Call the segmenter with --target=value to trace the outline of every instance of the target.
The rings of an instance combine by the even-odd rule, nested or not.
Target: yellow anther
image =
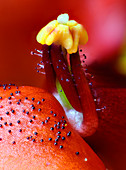
[[[54,21],[49,22],[46,26],[41,29],[37,36],[37,41],[42,44],[45,44],[45,41],[49,34],[55,29],[58,24],[58,21],[56,20],[52,20]]]
[[[69,54],[74,53],[78,50],[78,45],[82,45],[86,44],[88,40],[88,36],[86,31],[81,24],[79,24],[74,20],[69,20],[69,18],[68,14],[62,14],[58,16],[57,20],[54,20],[49,23],[44,27],[41,29],[37,36],[37,41],[42,44],[45,44],[50,45],[53,43],[57,43],[61,45],[66,49]]]
[[[70,49],[73,45],[73,39],[68,26],[66,25],[62,25],[60,24],[61,35],[60,38],[61,45],[66,49]]]
[[[67,25],[70,27],[77,25],[77,22],[75,20],[71,20],[67,22]]]

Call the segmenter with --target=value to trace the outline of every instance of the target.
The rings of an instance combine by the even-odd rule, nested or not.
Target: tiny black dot
[[[31,138],[29,137],[25,138],[28,140]]]
[[[9,100],[11,100],[11,97],[8,97]]]
[[[24,108],[22,112],[25,113],[25,112]]]
[[[77,152],[74,154],[79,155],[79,152]]]
[[[36,135],[39,133],[35,132],[33,133]]]
[[[8,130],[9,133],[11,133],[11,130]]]
[[[32,119],[28,122],[32,123],[34,121]]]
[[[33,142],[35,142],[35,139],[32,139]]]
[[[17,122],[19,125],[21,123],[19,119]]]
[[[61,134],[61,132],[59,131],[56,133]]]
[[[19,132],[22,132],[22,129],[19,129]]]
[[[0,142],[2,139],[3,138],[0,138]]]
[[[60,136],[59,134],[57,137],[58,139],[62,137]]]
[[[11,100],[10,102],[9,100],[9,104],[12,104]]]
[[[42,102],[38,101],[37,104],[40,104]]]
[[[56,125],[58,124],[54,124],[54,127],[58,126]]]
[[[36,100],[34,99],[36,98],[32,98],[32,101]]]
[[[29,113],[27,110],[26,114],[28,115]]]
[[[15,91],[16,94],[18,94],[18,91]]]
[[[43,97],[42,101],[44,102],[45,100]]]
[[[60,125],[60,122],[58,122],[57,125]]]
[[[43,142],[45,140],[41,139],[40,142]]]
[[[52,141],[52,138],[49,138],[49,141]]]
[[[12,113],[16,112],[14,111],[16,110],[11,110]]]
[[[0,127],[2,127],[2,124],[0,124]]]
[[[64,119],[64,116],[62,116],[62,119]]]
[[[7,110],[6,115],[9,115],[9,112]]]
[[[28,98],[29,97],[25,97],[26,101]]]
[[[52,128],[51,126],[50,130],[54,130],[53,126]]]
[[[44,121],[42,121],[42,124],[44,124]]]
[[[82,52],[82,49],[80,49],[80,52]]]
[[[53,112],[54,111],[50,111],[51,115]]]
[[[20,105],[20,102],[17,102],[18,105]]]
[[[4,122],[4,125],[7,125],[7,122]]]
[[[67,136],[70,136],[71,134],[70,130],[67,134]]]
[[[2,96],[0,96],[0,99],[2,99]]]
[[[51,117],[47,117],[47,120],[51,119],[49,118]]]
[[[57,138],[55,140],[57,143],[59,139]]]
[[[13,140],[12,144],[16,144],[15,140],[14,142]]]
[[[12,123],[9,123],[9,126],[12,126]]]
[[[19,102],[21,102],[21,99],[19,99]]]
[[[37,117],[33,116],[33,120],[34,119]]]
[[[32,107],[33,111],[35,108],[33,105]]]
[[[41,109],[41,108],[39,108],[38,110],[40,113]]]
[[[57,142],[55,142],[54,145],[57,145]]]
[[[65,140],[65,137],[63,135],[62,140]]]
[[[47,121],[49,120],[45,120],[45,123],[49,122]]]
[[[62,147],[64,146],[60,145],[60,149],[64,148]]]
[[[60,126],[57,126],[57,129],[60,129]]]
[[[62,125],[61,129],[65,129],[64,125],[63,127]]]
[[[86,60],[86,55],[84,53],[83,55]]]
[[[11,96],[13,96],[13,93],[10,93]]]
[[[0,117],[0,121],[1,120],[4,118]]]
[[[55,114],[52,116],[56,117],[58,115]]]

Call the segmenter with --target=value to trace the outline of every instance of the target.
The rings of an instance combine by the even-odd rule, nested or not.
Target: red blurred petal
[[[102,159],[104,162],[107,168],[111,170],[117,170],[121,169],[122,170],[126,169],[126,162],[125,164],[126,156],[126,129],[126,88],[97,88],[97,96],[101,97],[100,98],[99,108],[100,107],[107,106],[103,113],[102,111],[98,113],[99,119],[99,127],[96,133],[92,136],[86,139],[91,145],[93,148]]]

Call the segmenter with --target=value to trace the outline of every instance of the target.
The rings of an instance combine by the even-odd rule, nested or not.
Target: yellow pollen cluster
[[[50,45],[53,43],[54,43],[58,44],[62,46],[66,49],[69,54],[77,52],[78,48],[78,45],[82,45],[86,44],[88,40],[88,36],[86,31],[81,24],[78,23],[74,20],[69,20],[69,18],[68,14],[62,14],[58,16],[57,20],[54,20],[50,22],[44,27],[41,29],[37,36],[37,41],[43,45],[44,44]]]

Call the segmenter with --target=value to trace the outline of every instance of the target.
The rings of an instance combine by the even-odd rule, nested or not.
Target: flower
[[[34,68],[37,62],[39,62],[39,58],[31,58],[30,52],[34,47],[41,48],[35,41],[35,37],[39,29],[61,12],[69,12],[71,18],[74,18],[84,25],[89,35],[89,40],[84,50],[87,56],[88,65],[96,61],[100,63],[94,67],[92,73],[95,77],[97,86],[97,90],[102,87],[102,89],[99,94],[102,102],[101,107],[106,106],[105,112],[101,112],[101,115],[106,115],[108,106],[106,105],[110,105],[108,115],[114,115],[115,113],[122,123],[122,125],[119,129],[126,129],[123,128],[125,117],[120,117],[120,112],[125,114],[125,105],[120,105],[125,99],[125,75],[122,79],[120,75],[113,74],[109,74],[113,72],[113,65],[112,61],[115,61],[115,58],[119,57],[118,53],[125,33],[125,20],[124,16],[125,12],[125,0],[114,0],[116,1],[109,0],[105,1],[101,0],[93,1],[84,0],[76,1],[63,1],[60,4],[58,0],[52,1],[40,1],[42,0],[32,1],[18,1],[12,0],[7,3],[4,0],[0,8],[2,17],[0,17],[1,25],[0,30],[1,42],[0,40],[1,49],[0,47],[1,54],[0,71],[1,83],[6,83],[13,82],[19,85],[29,85],[36,86],[47,89],[47,85],[45,81],[45,75],[35,73]],[[102,159],[106,163],[110,165],[110,169],[126,169],[125,158],[125,135],[121,134],[121,140],[124,143],[117,144],[116,141],[120,142],[120,137],[112,139],[111,136],[117,136],[116,133],[109,133],[106,137],[106,128],[102,127],[100,132],[90,137],[87,142],[90,144],[95,151]],[[108,117],[101,122],[108,124],[108,129],[113,129],[109,125]],[[105,65],[105,61],[109,61],[109,65]],[[115,86],[119,89],[117,94]],[[108,87],[111,91],[106,92]],[[113,127],[114,128],[118,129],[118,125]],[[105,73],[102,72],[104,67]],[[118,96],[120,96],[120,100],[118,100]],[[118,111],[115,110],[118,106]],[[111,27],[108,26],[110,22]],[[89,68],[93,68],[93,64],[92,66]],[[110,104],[112,100],[113,104]],[[102,29],[107,28],[109,29]]]
[[[117,133],[118,129],[118,126],[114,129],[110,126],[116,123],[115,120],[118,122],[118,113],[116,112],[116,108],[113,108],[114,102],[115,101],[108,102],[107,104],[108,99],[103,96],[106,94],[109,96],[111,94],[109,94],[111,90],[106,88],[101,89],[101,91],[96,85],[97,89],[97,95],[102,96],[101,99],[102,104],[99,104],[99,109],[97,109],[98,113],[99,121],[99,126],[95,134],[91,136],[86,138],[86,139],[94,148],[97,147],[97,150],[100,152],[99,148],[98,150],[98,144],[99,146],[100,142],[104,143],[105,140],[111,142],[114,140],[114,133]],[[67,73],[70,69],[70,73],[76,81],[77,87],[80,87],[79,94],[83,91],[88,91],[86,87],[85,89],[85,84],[82,85],[79,81],[79,83],[77,83],[76,75],[77,77],[80,71],[81,73],[80,68],[78,72],[78,68],[76,64],[75,63],[79,64],[78,63],[78,52],[70,55],[70,61],[68,61],[68,63],[70,62],[70,65],[66,66],[66,64],[64,60],[63,59],[63,55],[60,59],[61,65],[57,65],[59,64],[58,60],[59,58],[55,57],[60,55],[61,50],[60,46],[59,46],[52,44],[48,49],[46,45],[43,46],[43,48],[42,61],[44,60],[43,65],[45,61],[47,62],[44,57],[48,55],[47,54],[46,52],[47,50],[51,60],[51,64],[48,62],[55,71],[57,77],[60,79],[62,78],[61,75],[67,75]],[[64,93],[65,89],[67,89],[65,93],[69,92],[67,93],[65,97],[69,98],[70,103],[65,101],[67,106],[68,108],[71,102],[77,101],[73,96],[74,95],[73,90],[71,95],[70,93],[69,95],[71,88],[68,90],[70,86],[66,83],[72,81],[68,78],[66,82],[64,83],[63,83],[59,80],[57,84],[58,90],[60,94],[60,92]],[[113,168],[118,166],[116,164],[113,160],[111,165],[108,163],[108,159],[105,158],[107,157],[101,156],[103,151],[105,156],[109,157],[109,152],[107,152],[108,154],[105,153],[104,146],[100,155],[100,153],[98,153],[105,161],[105,163],[108,168]],[[77,127],[73,125],[77,122],[76,121],[75,119],[72,120],[72,119],[73,112],[66,112],[69,119],[72,123],[73,127]],[[122,95],[122,90],[118,90],[115,92],[112,88],[112,98],[111,100],[115,98],[116,94],[117,93]],[[106,144],[106,146],[109,146],[109,150],[112,146],[112,145],[120,150],[122,150],[122,148],[120,147],[116,147],[117,143],[113,144],[113,142],[111,146],[111,144]],[[109,124],[108,120],[113,118],[112,117],[113,113],[113,109],[114,109],[114,113],[116,113],[116,119],[111,120],[110,124]],[[89,102],[92,105],[88,107],[93,110],[92,99],[89,97]],[[46,76],[47,74],[48,76],[49,70],[48,68],[47,70],[45,66]],[[73,117],[77,117],[78,116],[78,112],[74,112],[74,116]],[[119,137],[117,134],[116,139],[120,144]],[[72,106],[76,108],[77,107],[77,102],[76,103],[76,104],[72,103],[73,104]],[[65,63],[64,67],[65,69],[63,70],[61,66]],[[92,139],[95,143],[95,145],[92,145]],[[102,134],[103,132],[105,136],[101,138]],[[118,161],[119,167],[121,167],[120,165],[120,161]],[[68,68],[67,72],[65,72],[67,66]],[[81,136],[85,129],[83,129],[83,132],[79,132],[81,133]],[[87,97],[90,96],[90,92],[86,97]],[[116,159],[119,157],[115,154]],[[66,84],[67,85],[63,88],[64,84]],[[58,69],[58,71],[56,71],[56,66]],[[123,120],[125,117],[125,115],[123,115]],[[99,97],[98,99],[94,99],[99,101]],[[124,107],[124,103],[122,107],[123,109]],[[85,79],[83,74],[83,79]],[[86,111],[85,113],[84,111],[84,117],[85,115]],[[97,145],[97,140],[99,141]],[[74,71],[74,77],[73,74],[72,74]],[[40,68],[41,70],[41,66],[40,64]],[[50,84],[51,88],[52,84]],[[124,94],[124,98],[125,100],[125,96]],[[84,83],[88,84],[87,82]],[[71,98],[68,97],[72,96]],[[122,125],[121,130],[123,127]],[[63,98],[63,96],[60,97]],[[80,62],[79,65],[80,67]],[[87,101],[86,104],[88,103]],[[112,152],[111,155],[113,154]]]

